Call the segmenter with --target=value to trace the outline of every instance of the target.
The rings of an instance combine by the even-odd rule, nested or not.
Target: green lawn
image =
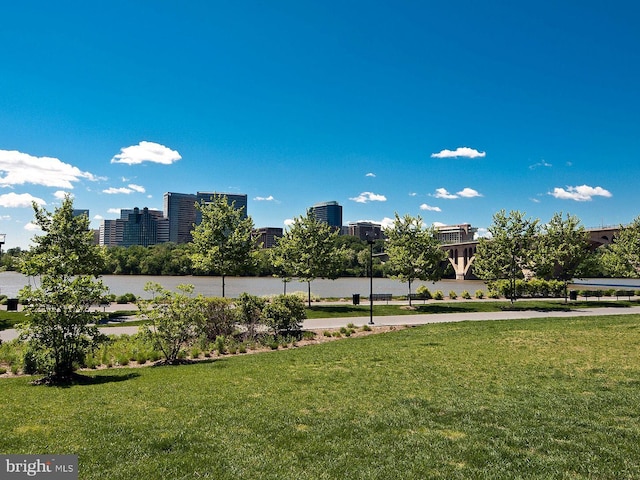
[[[346,339],[319,345],[244,356],[231,356],[210,362],[183,366],[109,370],[91,373],[91,381],[69,387],[31,387],[28,378],[0,379],[0,453],[51,453],[80,455],[80,479],[211,479],[262,478],[296,479],[557,478],[640,478],[640,359],[640,315],[627,316],[436,324],[367,337]]]
[[[447,313],[496,312],[510,310],[549,311],[566,311],[574,309],[610,307],[625,308],[640,305],[640,302],[623,300],[613,301],[574,301],[567,303],[561,300],[519,300],[513,303],[506,301],[472,301],[464,300],[449,302],[434,302],[424,303],[418,300],[413,302],[414,310],[407,310],[406,305],[374,303],[374,316],[403,315]],[[325,304],[319,303],[307,308],[307,317],[311,319],[317,318],[348,317],[363,317],[369,315],[369,305],[335,304]]]

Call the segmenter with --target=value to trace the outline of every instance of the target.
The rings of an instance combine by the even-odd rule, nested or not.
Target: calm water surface
[[[222,296],[221,277],[187,276],[151,276],[107,275],[102,277],[103,282],[108,286],[111,293],[118,295],[129,293],[145,297],[144,287],[147,282],[155,282],[174,292],[179,284],[193,284],[196,292],[208,296]],[[283,293],[284,284],[280,279],[271,277],[226,277],[225,282],[225,293],[227,297],[236,297],[244,292],[260,296]],[[355,293],[365,297],[369,294],[369,278],[341,278],[336,280],[316,279],[311,285],[312,294],[324,298],[328,297],[349,298]],[[478,280],[444,280],[436,282],[413,282],[412,293],[422,284],[432,291],[440,290],[446,295],[453,290],[459,295],[466,290],[472,294],[479,289],[486,291],[486,283]],[[585,278],[572,281],[575,287],[640,289],[640,279],[599,279]],[[16,297],[20,289],[27,285],[36,285],[36,280],[15,272],[0,272],[0,293],[12,297]],[[374,278],[373,285],[374,293],[390,293],[394,295],[407,295],[408,285],[392,279]],[[308,292],[306,283],[294,280],[286,285],[287,293],[298,291]]]
[[[147,282],[155,282],[174,292],[179,284],[194,284],[195,292],[208,296],[222,296],[221,277],[187,276],[152,276],[106,275],[101,278],[112,293],[118,295],[129,293],[145,297],[144,287]],[[226,277],[225,282],[225,296],[236,297],[245,292],[260,296],[265,295],[281,294],[284,290],[284,284],[280,279],[271,277]],[[341,278],[336,280],[316,279],[311,284],[312,294],[321,297],[342,297],[349,298],[354,294],[369,296],[369,278]],[[478,289],[486,290],[485,282],[474,280],[444,280],[437,282],[413,282],[411,292],[415,292],[419,285],[424,285],[432,291],[442,290],[445,295],[454,290],[458,295],[465,290],[473,294]],[[12,297],[16,297],[20,289],[27,285],[37,286],[36,280],[15,272],[0,272],[0,293]],[[373,283],[374,293],[390,293],[394,295],[407,295],[409,286],[396,280],[374,278]],[[307,283],[294,280],[286,284],[287,293],[298,291],[307,292]]]

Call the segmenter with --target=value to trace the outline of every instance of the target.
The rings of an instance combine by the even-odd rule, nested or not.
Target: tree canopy
[[[235,202],[229,204],[226,196],[216,195],[209,201],[195,204],[201,216],[201,222],[192,230],[193,242],[193,252],[191,256],[194,266],[198,271],[208,274],[219,274],[222,278],[222,297],[225,297],[225,276],[243,273],[252,267],[255,262],[253,254],[257,248],[256,240],[253,235],[254,226],[251,217],[245,217],[242,209],[235,209]]]
[[[44,233],[33,238],[34,245],[25,257],[21,266],[22,273],[39,280],[39,286],[27,286],[19,292],[28,315],[21,335],[29,343],[29,352],[37,370],[46,373],[49,380],[56,382],[70,380],[76,368],[84,361],[85,355],[103,339],[95,325],[101,314],[90,310],[91,306],[99,303],[108,289],[96,278],[103,265],[103,257],[99,248],[93,244],[93,236],[89,229],[89,218],[85,215],[74,216],[72,199],[67,195],[58,209],[51,213],[34,203],[35,222]]]
[[[409,299],[411,305],[411,285],[415,279],[435,281],[440,279],[443,271],[441,264],[447,257],[440,247],[434,228],[425,226],[420,216],[414,217],[407,215],[400,217],[396,212],[393,226],[385,231],[387,242],[388,266],[391,273],[401,281],[408,283]]]
[[[344,247],[337,247],[336,239],[339,233],[327,224],[316,219],[312,212],[305,216],[301,216],[294,219],[293,223],[278,241],[272,252],[272,259],[274,266],[279,269],[280,275],[285,278],[296,277],[303,282],[307,282],[308,288],[308,303],[311,304],[311,282],[317,278],[324,278],[333,279],[338,278],[345,262],[346,254]]]

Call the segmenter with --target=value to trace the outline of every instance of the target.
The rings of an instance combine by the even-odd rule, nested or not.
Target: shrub
[[[420,285],[416,290],[416,294],[420,296],[422,299],[426,299],[427,300],[432,298],[432,296],[430,290],[424,285]]]
[[[233,300],[225,298],[213,297],[215,298],[208,298],[204,300],[204,310],[205,320],[203,326],[203,333],[207,340],[214,341],[217,336],[221,335],[226,336],[230,336],[234,331],[235,326],[239,321],[237,309],[233,306]]]
[[[440,290],[436,290],[433,295],[433,299],[438,300],[442,300],[444,299],[444,295],[442,291]]]
[[[218,352],[219,355],[224,355],[226,350],[225,343],[225,337],[223,336],[217,336],[215,340],[215,348]]]
[[[470,293],[466,290],[465,290],[461,293],[461,297],[464,299],[471,299],[471,297]]]
[[[476,290],[475,294],[475,298],[478,299],[483,299],[484,297],[484,292],[481,290]]]
[[[332,333],[330,331],[326,330],[323,333],[323,335],[326,337],[331,337],[332,335]]]
[[[120,304],[135,303],[137,299],[137,297],[132,293],[126,293],[116,297],[116,303]]]
[[[366,324],[361,327],[362,331],[370,331],[372,330],[370,326]]]
[[[0,375],[2,375],[6,373],[7,371],[7,369],[3,367],[0,367]]]
[[[264,309],[263,313],[267,324],[275,333],[296,331],[300,329],[302,325],[302,321],[306,318],[306,312],[304,303],[299,297],[288,295],[278,295],[269,302]]]
[[[451,290],[450,292],[449,290],[449,295],[448,295],[451,300],[453,300],[457,299],[457,293],[455,291]]]

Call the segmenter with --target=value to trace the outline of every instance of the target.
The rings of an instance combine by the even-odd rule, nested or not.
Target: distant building
[[[325,223],[338,230],[341,230],[342,224],[342,206],[335,201],[325,202],[316,204],[309,209],[309,213],[312,213],[318,221]]]
[[[134,245],[149,246],[154,245],[158,243],[158,220],[163,220],[163,212],[155,210],[150,210],[146,207],[141,211],[137,208],[133,208],[133,213],[129,213],[127,219],[124,223],[123,236],[121,245],[126,247]]]
[[[349,235],[357,237],[362,240],[367,240],[368,238],[379,239],[383,239],[382,225],[370,222],[351,222],[348,226],[348,233]]]
[[[460,225],[444,226],[440,226],[436,227],[436,236],[439,242],[443,244],[450,244],[470,242],[474,242],[474,236],[478,229],[473,227],[469,224],[458,224]]]
[[[125,220],[119,219],[114,220],[102,220],[100,228],[99,239],[99,245],[106,246],[117,246],[122,244]]]
[[[283,228],[275,227],[265,227],[254,230],[258,237],[257,241],[262,244],[262,248],[271,248],[275,246],[278,238],[281,238],[283,235]]]
[[[247,194],[236,194],[217,192],[197,192],[196,197],[196,201],[199,203],[209,203],[214,199],[220,197],[225,197],[229,206],[233,205],[236,210],[242,209],[244,219],[246,219],[248,215],[247,210]],[[199,212],[196,212],[196,224],[200,224]]]
[[[189,194],[170,192],[164,193],[164,215],[168,220],[168,237],[170,242],[179,243],[189,243],[192,239],[191,232],[196,221],[196,210],[195,206],[197,199],[196,194]]]

